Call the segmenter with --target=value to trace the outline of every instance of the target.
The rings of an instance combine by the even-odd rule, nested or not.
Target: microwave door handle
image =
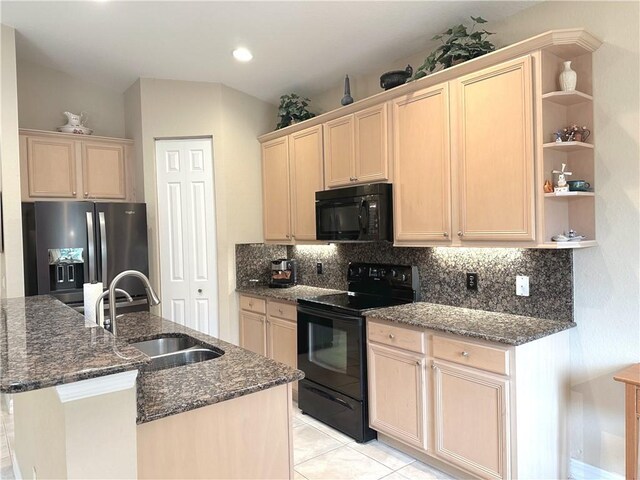
[[[99,212],[100,243],[101,257],[101,266],[103,287],[108,288],[107,267],[107,243],[106,226],[106,222],[104,212]]]
[[[92,283],[96,281],[96,267],[95,262],[96,258],[95,245],[95,238],[94,221],[93,212],[86,212],[86,221],[87,229],[88,247],[87,258],[89,274],[89,282]]]
[[[363,199],[360,204],[359,214],[358,218],[359,222],[359,226],[362,233],[366,233],[369,221],[368,202]]]

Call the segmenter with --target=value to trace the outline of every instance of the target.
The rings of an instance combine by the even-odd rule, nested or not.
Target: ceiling
[[[454,23],[466,22],[469,14],[482,16],[491,21],[497,21],[533,5],[535,1],[514,1],[330,2],[308,1],[286,2],[172,2],[131,1],[37,2],[3,0],[0,4],[0,21],[16,28],[17,55],[19,59],[57,69],[76,77],[122,92],[140,77],[219,82],[275,104],[281,94],[295,91],[307,95],[322,92],[340,82],[345,73],[358,74],[384,69],[394,61],[423,50],[430,38]],[[232,58],[231,51],[238,46],[246,46],[254,55],[254,60],[243,65]]]

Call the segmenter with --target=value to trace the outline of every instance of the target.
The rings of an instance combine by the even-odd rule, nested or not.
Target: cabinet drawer
[[[240,298],[240,308],[243,310],[259,313],[263,314],[266,313],[266,301],[265,299],[241,295]]]
[[[505,375],[509,375],[508,354],[508,350],[448,338],[435,336],[433,338],[433,357],[445,360]]]
[[[373,320],[368,320],[368,341],[375,342],[419,353],[425,353],[425,332],[421,330],[395,324]]]
[[[269,300],[267,305],[268,311],[268,315],[271,316],[293,321],[295,322],[297,319],[297,305],[295,304],[285,302],[281,302]]]

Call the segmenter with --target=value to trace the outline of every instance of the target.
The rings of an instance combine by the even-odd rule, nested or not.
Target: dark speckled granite
[[[302,372],[239,347],[146,312],[139,312],[124,315],[118,319],[118,335],[121,340],[131,342],[151,339],[167,335],[187,335],[197,339],[204,345],[225,351],[224,355],[218,358],[194,364],[157,371],[141,371],[138,380],[138,423],[143,423],[238,397],[302,379],[304,375]]]
[[[0,393],[18,393],[136,369],[149,361],[148,357],[136,349],[116,339],[108,332],[94,324],[85,323],[84,316],[50,296],[31,297],[2,300],[0,318]]]
[[[338,290],[315,287],[303,285],[298,285],[290,288],[270,288],[267,286],[254,286],[240,287],[236,289],[238,292],[253,295],[294,302],[301,298],[305,298],[339,293],[343,293],[343,290]]]
[[[574,322],[562,322],[522,316],[420,302],[381,309],[371,310],[366,313],[368,319],[381,319],[469,337],[481,339],[515,346],[524,344],[576,326]]]

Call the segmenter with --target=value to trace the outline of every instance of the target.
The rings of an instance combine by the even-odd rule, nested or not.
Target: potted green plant
[[[441,34],[435,35],[431,40],[441,40],[442,44],[435,49],[425,60],[425,61],[416,71],[410,81],[421,78],[435,71],[439,65],[444,69],[471,59],[479,57],[495,50],[495,46],[487,40],[487,36],[495,34],[486,30],[481,30],[475,31],[476,25],[486,23],[486,20],[481,17],[475,17],[471,16],[473,23],[469,32],[464,24],[460,24],[452,27]]]
[[[280,120],[277,125],[276,129],[284,128],[294,123],[312,118],[316,115],[312,113],[307,109],[310,101],[308,98],[302,97],[294,93],[287,95],[282,95],[280,98],[280,103],[278,113]]]

